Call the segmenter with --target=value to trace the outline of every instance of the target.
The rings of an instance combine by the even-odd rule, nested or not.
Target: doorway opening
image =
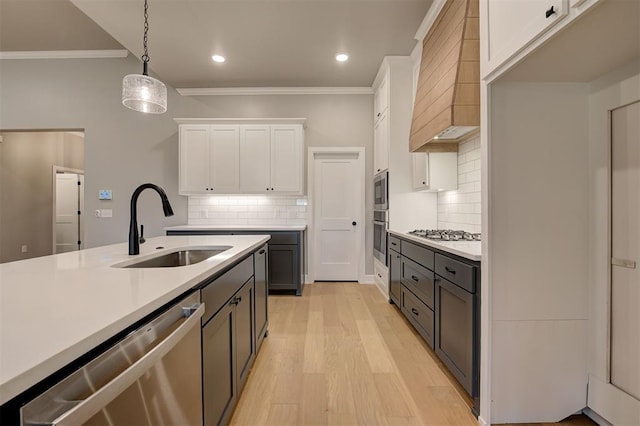
[[[80,201],[84,202],[84,185],[78,185],[76,181],[84,179],[84,132],[75,130],[9,130],[0,132],[0,263],[8,262],[53,254],[82,248],[83,223],[80,205]],[[55,196],[64,189],[57,190],[57,175],[62,176],[76,174],[75,191],[77,201],[74,209],[76,225],[57,226],[56,198],[69,198]],[[57,248],[57,240],[78,234],[72,245]]]

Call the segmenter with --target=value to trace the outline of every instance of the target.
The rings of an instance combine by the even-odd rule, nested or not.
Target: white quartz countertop
[[[0,264],[0,404],[4,403],[90,350],[195,286],[208,277],[220,271],[267,242],[270,236],[252,235],[234,236],[175,236],[151,238],[140,246],[140,256],[128,256],[128,243],[113,245],[14,262]],[[118,268],[112,266],[135,259],[140,260],[177,249],[209,246],[232,246],[229,250],[194,265],[170,268]]]
[[[431,240],[413,235],[403,232],[393,230],[389,230],[389,233],[402,238],[413,241],[422,245],[439,249],[465,258],[470,260],[477,261],[481,261],[481,241],[443,241]]]
[[[184,225],[180,226],[165,227],[165,231],[188,231],[229,230],[265,231],[303,231],[306,229],[307,225]]]

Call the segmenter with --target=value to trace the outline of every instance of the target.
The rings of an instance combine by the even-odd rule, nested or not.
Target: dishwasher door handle
[[[186,320],[157,345],[124,371],[88,397],[55,419],[51,424],[53,426],[76,425],[85,423],[104,408],[130,386],[163,357],[176,346],[189,331],[200,324],[200,319],[203,315],[205,308],[204,303],[198,303],[196,308]],[[186,309],[194,309],[194,305]]]

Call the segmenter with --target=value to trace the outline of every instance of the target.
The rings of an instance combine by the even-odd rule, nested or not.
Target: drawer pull
[[[546,18],[548,18],[555,14],[557,12],[554,10],[554,6],[550,6],[552,7],[546,11],[545,14]]]
[[[419,282],[419,278],[414,275],[411,276],[411,277],[414,281]]]
[[[411,308],[411,311],[414,315],[419,316],[419,311],[416,309],[415,308]]]
[[[455,270],[445,266],[445,271],[451,274],[455,275],[456,273],[456,271]]]
[[[263,249],[259,251],[258,254],[260,254],[260,255],[265,253],[265,250]]]
[[[394,246],[395,246],[398,244],[394,242],[390,243]]]

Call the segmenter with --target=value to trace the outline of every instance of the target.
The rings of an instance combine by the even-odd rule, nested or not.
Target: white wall
[[[438,193],[437,210],[438,229],[447,229],[462,230],[473,233],[481,233],[481,184],[480,135],[460,144],[459,143],[458,160],[458,189],[454,191],[444,191]]]
[[[372,206],[372,184],[373,99],[371,95],[238,96],[184,98],[169,86],[168,113],[161,115],[144,115],[124,108],[120,102],[122,76],[140,72],[140,60],[131,56],[125,59],[30,60],[0,60],[0,130],[25,129],[77,129],[85,131],[86,211],[106,208],[113,209],[113,218],[103,219],[87,216],[85,232],[86,248],[127,240],[128,232],[130,194],[140,183],[153,182],[164,188],[174,208],[175,216],[168,218],[163,217],[158,196],[146,190],[139,199],[138,222],[144,224],[147,236],[162,235],[164,226],[187,224],[187,197],[178,196],[178,127],[173,119],[179,117],[307,117],[306,146],[358,146],[366,149],[366,205]],[[113,189],[113,201],[98,201],[98,189]],[[366,251],[371,254],[371,215],[368,211]],[[372,272],[372,259],[368,255],[366,270]]]

